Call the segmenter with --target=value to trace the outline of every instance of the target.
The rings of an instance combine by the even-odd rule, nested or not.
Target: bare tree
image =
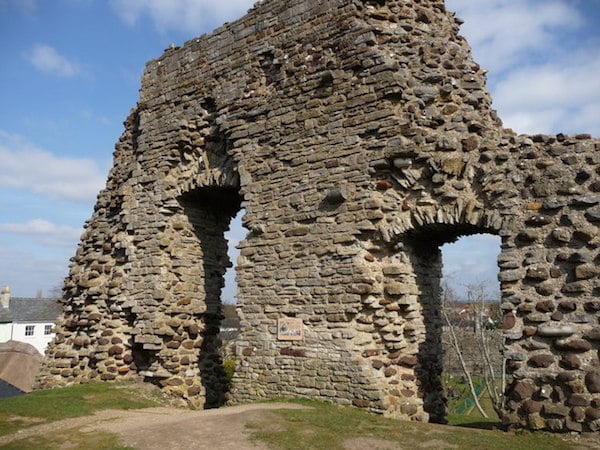
[[[444,294],[442,298],[442,306],[441,310],[451,338],[451,344],[457,356],[460,363],[474,402],[476,407],[483,417],[487,418],[488,416],[481,406],[469,369],[467,367],[455,330],[454,326],[448,315],[447,306],[450,290],[447,285],[444,290]]]
[[[50,289],[50,296],[53,298],[61,298],[63,294],[63,287],[62,283],[54,286]]]
[[[491,338],[492,331],[497,325],[489,308],[490,304],[487,297],[484,282],[466,286],[467,300],[462,310],[470,310],[477,350],[477,355],[480,360],[481,374],[486,389],[490,396],[494,410],[500,416],[504,400],[503,394],[505,385],[505,362],[503,358],[501,368],[495,368],[491,352],[492,343]],[[446,281],[443,286],[442,305],[441,311],[445,321],[450,338],[450,344],[458,359],[476,408],[484,417],[488,417],[482,407],[473,381],[472,370],[465,359],[463,346],[456,333],[457,325],[449,316],[450,305],[456,302],[456,295]],[[501,372],[501,380],[499,385],[497,372]]]
[[[489,330],[496,328],[496,323],[492,320],[492,316],[489,312],[487,298],[483,283],[467,286],[467,300],[473,306],[475,324],[476,342],[483,361],[482,368],[485,385],[491,399],[495,412],[500,416],[504,401],[503,394],[506,382],[505,375],[505,359],[502,360],[500,387],[498,382],[497,373],[491,358],[491,342]]]

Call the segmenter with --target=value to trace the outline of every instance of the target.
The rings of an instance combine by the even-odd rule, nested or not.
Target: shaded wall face
[[[425,335],[419,345],[418,358],[419,362],[416,368],[416,375],[418,380],[419,391],[423,397],[424,409],[428,414],[430,422],[443,422],[446,414],[446,402],[441,377],[443,366],[442,330],[441,300],[442,256],[439,247],[428,244],[414,245],[410,247],[415,269],[416,283],[420,291],[420,301],[422,305],[422,313],[425,330]]]
[[[587,137],[556,138],[517,136],[502,129],[485,88],[484,72],[472,60],[467,43],[458,36],[458,24],[439,1],[304,1],[273,0],[261,3],[244,18],[161,56],[146,66],[140,97],[115,152],[115,163],[72,264],[66,284],[65,313],[46,361],[42,383],[48,385],[141,375],[196,406],[219,404],[224,398],[214,333],[218,322],[222,278],[227,262],[222,232],[240,205],[246,212],[242,221],[248,230],[237,264],[238,297],[243,329],[238,345],[238,365],[231,394],[237,402],[291,394],[321,398],[413,420],[440,420],[444,406],[439,379],[439,244],[462,234],[488,231],[503,237],[500,273],[511,353],[509,366],[519,383],[512,386],[507,423],[556,429],[577,428],[582,411],[571,408],[555,423],[553,405],[577,401],[594,410],[598,395],[594,390],[597,313],[595,309],[596,185],[596,153],[598,142]],[[545,384],[555,381],[567,363],[568,377],[586,386],[582,392],[563,390],[542,401]],[[301,323],[303,340],[283,340],[278,333],[281,318]],[[564,323],[571,335],[558,338],[543,328]]]

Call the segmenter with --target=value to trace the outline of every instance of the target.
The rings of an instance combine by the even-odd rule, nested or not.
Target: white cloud
[[[459,17],[465,20],[460,32],[468,38],[477,61],[485,68],[492,71],[503,71],[528,55],[538,52],[551,51],[558,42],[557,30],[575,28],[582,24],[583,19],[578,11],[563,0],[548,0],[543,2],[536,0],[447,0],[447,5],[450,10],[458,12]]]
[[[0,283],[9,285],[14,296],[31,296],[40,289],[47,295],[60,285],[68,270],[68,259],[73,253],[83,231],[82,227],[78,228],[66,225],[58,224],[42,219],[35,219],[21,223],[0,223],[0,254],[4,257],[0,258]]]
[[[5,187],[21,189],[47,196],[53,199],[87,202],[92,201],[104,184],[105,178],[94,161],[87,159],[80,159],[56,156],[49,152],[39,149],[22,137],[10,134],[0,130],[0,161],[2,161],[2,169],[0,173],[0,187]]]
[[[443,269],[443,278],[461,298],[466,298],[467,285],[484,284],[489,298],[497,298],[499,287],[497,279],[498,270],[497,259],[500,249],[501,242],[500,237],[486,233],[461,237],[457,242],[442,245]]]
[[[498,246],[499,249],[501,242],[501,238],[498,236],[487,233],[482,233],[484,234],[479,234],[471,235],[471,239],[476,242],[485,242],[493,244]]]
[[[555,131],[576,132],[587,132],[600,136],[600,124],[597,119],[599,115],[592,115],[600,110],[600,50],[594,48],[588,50],[585,57],[572,57],[566,56],[559,62],[535,66],[526,66],[518,68],[496,84],[495,91],[496,105],[506,125],[513,128],[517,131],[530,133]]]
[[[111,5],[119,17],[129,25],[135,24],[142,16],[149,16],[161,32],[171,30],[188,32],[198,36],[206,26],[217,25],[240,17],[254,4],[254,0],[229,0],[216,2],[212,0],[111,0]]]
[[[28,61],[37,69],[42,72],[62,77],[72,77],[76,75],[81,71],[78,65],[59,53],[53,47],[46,45],[40,44],[33,47],[25,56]]]
[[[0,285],[10,285],[12,297],[33,297],[38,290],[42,290],[44,295],[51,295],[55,289],[61,285],[68,271],[68,264],[64,262],[68,259],[69,255],[61,253],[41,256],[39,251],[34,252],[17,247],[3,247],[0,242],[0,252],[3,256],[0,260]]]
[[[563,0],[519,0],[447,0],[448,8],[457,12],[466,21],[460,30],[472,46],[475,60],[490,71],[488,77],[495,108],[506,126],[520,133],[589,133],[596,136],[600,135],[600,124],[597,119],[600,106],[600,48],[596,39],[578,35],[581,28],[590,20],[577,9],[578,2]]]
[[[18,234],[50,237],[54,239],[58,238],[62,241],[69,241],[70,243],[79,239],[82,232],[82,228],[77,228],[65,225],[58,225],[42,219],[35,219],[24,223],[0,223],[0,232]]]

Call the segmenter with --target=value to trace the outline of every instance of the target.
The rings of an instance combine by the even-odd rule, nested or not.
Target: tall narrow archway
[[[228,242],[228,255],[233,265],[227,269],[225,276],[225,285],[223,289],[223,301],[231,304],[235,304],[237,300],[237,292],[236,271],[235,266],[240,254],[238,246],[246,235],[247,231],[242,224],[242,218],[245,213],[245,209],[240,209],[230,223],[228,232],[226,234],[226,238]]]
[[[497,233],[497,230],[492,230],[468,224],[464,225],[457,225],[435,224],[418,229],[408,234],[405,243],[409,252],[414,270],[419,300],[422,308],[422,315],[425,334],[419,346],[418,353],[418,362],[415,368],[415,375],[419,381],[419,387],[420,393],[423,397],[424,410],[429,414],[429,420],[433,422],[444,422],[447,411],[445,389],[442,380],[442,375],[444,368],[444,359],[443,336],[445,321],[442,310],[443,306],[442,301],[443,260],[442,248],[445,244],[453,242],[463,236],[469,236],[482,233]]]
[[[228,381],[222,366],[221,355],[221,342],[218,336],[223,317],[223,303],[222,292],[225,285],[225,274],[228,268],[234,266],[228,255],[228,243],[224,233],[229,229],[231,220],[240,209],[241,197],[235,190],[207,188],[209,189],[199,189],[181,198],[182,205],[193,227],[198,246],[190,251],[196,252],[195,262],[202,266],[203,282],[196,286],[196,296],[204,299],[206,309],[202,315],[203,340],[200,349],[198,365],[201,380],[205,393],[205,408],[223,406],[228,388]]]
[[[460,236],[486,232],[498,233],[498,229],[478,224],[437,223],[433,221],[427,224],[418,225],[397,237],[390,235],[390,242],[368,243],[369,250],[360,262],[361,279],[374,281],[373,286],[361,288],[366,292],[362,295],[363,307],[356,318],[356,327],[360,334],[357,340],[363,345],[361,356],[372,369],[373,383],[380,386],[384,394],[380,401],[386,415],[407,419],[443,423],[446,415],[446,401],[442,382],[443,362],[442,336],[444,321],[441,309],[442,255],[441,248],[444,243],[454,241]]]
[[[497,415],[496,409],[503,403],[502,392],[506,378],[502,352],[503,340],[501,326],[500,291],[498,257],[501,250],[501,239],[495,234],[474,234],[460,237],[456,241],[442,246],[443,268],[443,278],[442,309],[444,316],[444,329],[442,340],[444,352],[443,381],[448,404],[448,414],[474,414],[477,418],[485,414],[492,418]],[[477,395],[478,402],[473,400],[473,395]]]

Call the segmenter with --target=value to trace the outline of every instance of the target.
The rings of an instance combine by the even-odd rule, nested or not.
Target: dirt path
[[[195,449],[226,450],[268,450],[265,445],[250,439],[250,431],[246,426],[252,422],[264,423],[269,420],[269,411],[280,409],[303,409],[307,407],[286,403],[268,403],[243,405],[211,410],[193,411],[167,407],[163,407],[132,410],[102,410],[93,415],[32,426],[10,435],[0,436],[0,448],[14,441],[52,433],[67,433],[71,430],[87,433],[102,432],[116,433],[119,437],[121,444],[138,449],[183,450]],[[397,442],[368,437],[355,437],[342,442],[343,448],[350,450],[366,449],[373,450],[397,450],[404,448]],[[582,436],[574,435],[564,435],[560,436],[575,448],[586,449],[600,449],[600,435],[588,434]],[[413,448],[427,449],[452,449],[457,447],[435,437],[436,424],[425,440]]]
[[[0,437],[0,447],[14,440],[23,439],[48,432],[65,431],[76,428],[89,433],[99,430],[118,434],[125,445],[140,449],[216,449],[255,450],[264,450],[268,447],[251,441],[246,427],[246,423],[260,418],[263,411],[278,409],[295,409],[304,408],[303,406],[283,403],[271,403],[235,406],[212,410],[192,411],[173,408],[152,408],[126,411],[120,410],[102,410],[91,416],[70,419],[31,427],[10,435]]]

